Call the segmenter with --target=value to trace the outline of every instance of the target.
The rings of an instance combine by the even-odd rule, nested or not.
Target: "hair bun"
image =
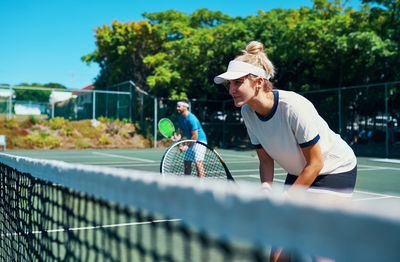
[[[258,55],[256,54],[263,53],[264,49],[264,48],[263,44],[257,41],[250,41],[246,47],[246,52],[249,54]]]

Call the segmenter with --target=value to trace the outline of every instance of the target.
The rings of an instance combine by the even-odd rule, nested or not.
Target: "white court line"
[[[157,161],[155,161],[146,159],[131,157],[117,155],[104,153],[96,152],[92,152],[93,154],[107,156],[119,158],[125,159],[136,160],[144,162],[148,162],[153,163]]]
[[[400,164],[400,159],[396,159],[380,158],[372,158],[368,160],[378,162],[390,163],[393,163]]]
[[[65,232],[70,231],[86,230],[90,230],[106,228],[111,228],[129,226],[138,225],[142,225],[154,223],[170,222],[179,221],[182,219],[171,219],[167,220],[157,220],[142,222],[137,222],[127,223],[115,224],[98,226],[78,227],[79,228],[57,229],[48,230],[40,231],[35,231],[31,232],[31,234],[43,234],[44,232],[49,233]],[[7,233],[5,234],[1,234],[2,238],[4,236],[17,236],[23,234],[21,233]],[[25,234],[29,234],[30,232],[25,232]]]
[[[358,166],[363,168],[365,167],[378,170],[400,170],[400,168],[390,167],[375,166],[367,165],[360,165]]]
[[[220,155],[223,156],[225,158],[226,156],[230,156],[236,158],[236,157],[240,158],[244,158],[255,159],[258,161],[258,158],[256,158],[253,156],[244,155],[228,154],[225,153]]]
[[[119,162],[85,162],[85,164],[103,166],[125,166],[136,167],[159,166],[159,163],[151,163],[147,164],[143,163],[137,163]]]
[[[234,178],[244,177],[255,178],[259,179],[260,178],[259,173],[257,173],[255,174],[238,175],[235,175]],[[273,175],[278,176],[285,176],[288,174],[284,173],[276,173]],[[274,181],[276,180],[275,178]]]
[[[386,194],[369,192],[365,191],[355,190],[354,193],[364,194],[373,195],[377,197],[371,197],[359,199],[355,199],[352,201],[364,201],[373,200],[386,199],[391,198],[400,199],[400,196],[390,195]],[[234,178],[241,178],[245,177],[259,179],[259,174],[249,174],[247,175],[235,175]],[[279,182],[284,183],[285,181],[284,179],[280,179],[274,178],[274,182]],[[274,175],[284,176],[287,174],[285,173],[277,173]]]
[[[258,167],[257,169],[239,169],[231,170],[230,169],[231,173],[242,172],[259,172],[259,171]],[[284,170],[282,169],[279,168],[275,169],[275,173],[277,170],[281,171],[279,170]],[[276,172],[275,174],[277,174]]]
[[[251,178],[255,178],[259,179],[261,177],[257,174],[252,174],[254,175],[250,174],[246,174],[248,175],[235,175],[234,178],[241,178],[246,177]]]
[[[363,191],[357,190],[354,192],[365,194],[373,195],[383,197],[395,198],[399,198],[400,200],[400,196],[389,195],[387,194],[378,193]]]
[[[368,198],[356,199],[351,200],[355,202],[361,201],[365,201],[376,200],[384,199],[393,198],[389,196],[385,196],[387,197],[372,197]]]
[[[116,167],[147,167],[158,166],[159,168],[159,164],[158,163],[150,164],[131,164],[127,163],[125,164],[120,164],[112,165],[112,164],[109,166]]]
[[[245,160],[230,159],[226,160],[228,159],[224,159],[225,161],[226,162],[230,164],[243,163],[257,163],[260,161],[258,160],[251,160],[253,159]]]

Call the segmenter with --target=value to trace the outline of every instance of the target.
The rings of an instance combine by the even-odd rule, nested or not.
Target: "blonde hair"
[[[264,51],[264,45],[261,43],[257,41],[250,41],[247,46],[245,50],[241,50],[243,54],[235,58],[236,61],[239,61],[248,63],[261,68],[269,75],[271,80],[274,77],[275,73],[274,65],[272,63],[269,59],[267,55]],[[270,91],[273,87],[272,83],[269,81],[265,81],[265,88]],[[254,80],[257,78],[253,77],[251,78]]]

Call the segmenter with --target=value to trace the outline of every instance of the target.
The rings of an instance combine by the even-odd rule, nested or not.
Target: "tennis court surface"
[[[309,199],[309,195],[300,193],[294,198],[285,198],[282,194],[282,186],[277,186],[269,195],[260,189],[258,174],[258,160],[252,151],[219,150],[237,183],[218,181],[200,181],[196,178],[164,177],[159,176],[159,165],[164,149],[143,149],[139,150],[92,150],[10,151],[0,155],[1,169],[0,222],[0,261],[222,261],[267,261],[271,246],[282,246],[291,250],[300,261],[311,261],[314,255],[334,258],[338,261],[398,261],[400,257],[400,164],[395,160],[359,158],[357,188],[353,199],[344,199],[333,196]],[[282,185],[286,173],[277,166],[275,183]]]

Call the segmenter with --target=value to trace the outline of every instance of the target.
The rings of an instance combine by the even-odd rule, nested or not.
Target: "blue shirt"
[[[183,131],[185,136],[190,139],[192,136],[192,131],[197,130],[198,130],[198,141],[207,142],[206,134],[205,133],[198,119],[194,114],[190,112],[188,116],[185,118],[181,115],[180,114],[178,118],[179,124],[179,128]]]

